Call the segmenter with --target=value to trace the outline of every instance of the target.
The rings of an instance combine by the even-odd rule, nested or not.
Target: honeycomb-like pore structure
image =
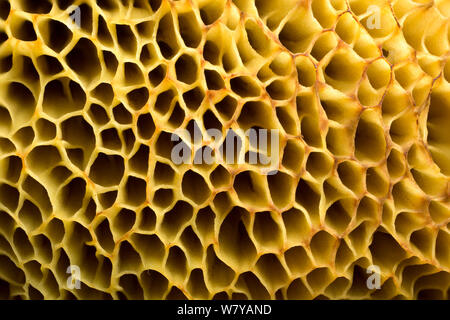
[[[446,0],[98,0],[0,0],[0,299],[450,299],[450,1]],[[262,128],[281,132],[276,174],[267,174],[264,164],[221,162],[175,164],[170,153],[177,144],[172,135],[178,128],[202,132],[203,140],[193,142],[182,136],[183,143],[208,149],[207,129],[219,129],[224,143],[227,130]],[[237,134],[246,156],[261,151]],[[380,288],[366,285],[379,267]]]

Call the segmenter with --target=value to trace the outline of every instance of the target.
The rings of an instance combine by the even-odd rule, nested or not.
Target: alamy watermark
[[[367,274],[371,274],[368,278],[366,282],[367,288],[370,289],[380,289],[381,287],[381,274],[380,267],[376,265],[371,265],[366,269]]]
[[[81,271],[79,266],[75,265],[71,265],[67,268],[66,273],[70,275],[67,280],[67,287],[70,289],[80,289],[81,287]]]
[[[367,28],[371,30],[376,29],[381,29],[381,8],[376,5],[371,5],[367,8],[367,12],[369,15],[366,22]]]
[[[80,7],[72,5],[68,8],[67,12],[69,12],[68,23],[68,27],[72,30],[81,28],[81,11]]]
[[[171,150],[171,159],[174,164],[211,164],[215,163],[224,164],[244,164],[259,165],[263,174],[271,175],[277,172],[279,165],[279,156],[280,134],[278,129],[257,129],[251,128],[245,131],[242,129],[228,129],[224,138],[221,131],[213,128],[207,129],[204,136],[198,127],[194,131],[193,138],[187,129],[177,129],[171,136],[171,141],[177,142]],[[245,143],[248,142],[248,153],[245,152]]]

